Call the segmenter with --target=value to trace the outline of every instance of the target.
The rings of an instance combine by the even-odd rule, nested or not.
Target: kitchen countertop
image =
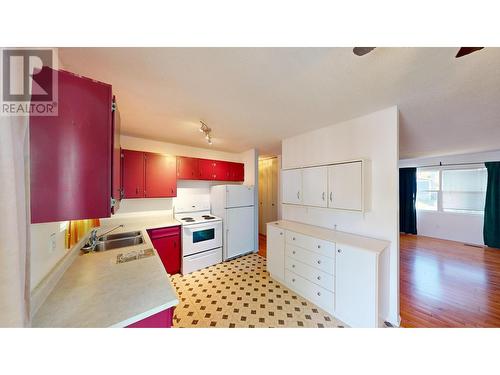
[[[151,249],[153,246],[146,229],[180,226],[180,223],[172,219],[168,220],[141,220],[140,224],[126,221],[123,228],[119,228],[111,234],[140,230],[144,238],[144,244],[99,252],[78,255],[36,313],[32,320],[32,327],[124,327],[179,304],[175,289],[171,284],[167,273],[156,251],[154,256],[144,258],[124,263],[117,264],[116,259],[118,254],[134,250]],[[98,235],[114,227],[98,227]]]
[[[382,252],[390,245],[390,241],[376,239],[359,235],[349,233],[316,226],[287,220],[278,221],[267,223],[270,225],[278,227],[283,229],[310,236],[327,241],[334,242],[338,244],[343,244],[363,249],[369,251],[377,253],[377,254]]]

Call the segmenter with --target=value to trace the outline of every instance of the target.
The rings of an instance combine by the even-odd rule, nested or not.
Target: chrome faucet
[[[87,247],[91,249],[89,250],[92,251],[94,250],[96,246],[98,241],[97,232],[98,230],[94,228],[92,230],[87,243]],[[105,235],[108,234],[117,229],[124,226],[125,225],[121,224],[104,233],[103,233],[99,236],[101,237]]]

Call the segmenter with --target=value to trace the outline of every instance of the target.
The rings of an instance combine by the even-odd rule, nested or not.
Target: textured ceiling
[[[59,55],[65,69],[112,84],[118,99],[122,120],[122,130],[125,134],[189,145],[238,152],[255,147],[263,154],[279,154],[281,139],[362,115],[396,104],[400,110],[400,158],[496,149],[500,148],[500,48],[487,48],[459,59],[454,58],[458,48],[378,48],[366,56],[356,57],[349,48],[60,48]],[[213,128],[214,144],[209,147],[198,130],[200,118]]]

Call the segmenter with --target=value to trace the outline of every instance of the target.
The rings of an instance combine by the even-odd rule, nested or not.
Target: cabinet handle
[[[297,239],[294,237],[291,239],[294,241]]]
[[[300,191],[298,191],[297,194],[297,199],[300,199]]]
[[[292,279],[292,282],[295,282],[295,279]]]
[[[319,276],[317,276],[317,280],[321,280],[321,277]]]
[[[294,251],[291,252],[294,254],[296,254],[296,252]]]
[[[343,251],[340,249],[338,249],[337,252],[340,253]]]
[[[330,192],[330,200],[332,203],[333,199],[332,192]]]
[[[295,268],[295,265],[293,263],[292,268]]]
[[[283,235],[283,232],[280,232],[280,235]]]
[[[317,248],[320,249],[321,247],[321,245],[317,245]]]
[[[136,186],[136,194],[138,194],[138,188]]]
[[[321,296],[321,293],[319,292],[316,293],[318,294],[316,295]]]
[[[322,195],[322,199],[324,202],[325,198],[325,192],[323,192]]]
[[[321,264],[321,260],[319,260],[318,259],[317,264]]]

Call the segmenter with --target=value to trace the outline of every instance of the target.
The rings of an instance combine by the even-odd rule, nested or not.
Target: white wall
[[[21,327],[29,325],[29,300],[28,295],[30,282],[29,271],[28,205],[29,195],[27,175],[29,157],[27,153],[28,137],[28,118],[0,116],[0,179],[2,183],[2,189],[0,189],[0,216],[3,220],[0,229],[0,327]],[[22,72],[17,72],[20,76]]]
[[[339,230],[391,241],[388,260],[389,264],[382,267],[390,270],[384,275],[381,289],[382,297],[385,302],[381,309],[382,318],[396,325],[399,321],[399,204],[398,161],[399,157],[398,134],[398,111],[396,106],[364,116],[283,140],[282,145],[282,164],[284,169],[326,163],[364,158],[368,160],[371,172],[368,179],[371,186],[369,201],[370,210],[366,214],[321,208],[303,207],[283,204],[282,213],[284,219],[307,223],[333,229],[336,225]]]
[[[417,210],[417,233],[420,235],[478,245],[484,245],[483,234],[483,230],[484,214],[474,214],[443,212],[439,212],[422,210]],[[399,163],[399,167],[417,167],[430,166],[442,164],[458,164],[462,163],[479,164],[489,161],[500,161],[500,150],[487,151],[489,152],[449,155],[434,157],[410,159],[402,159]]]

